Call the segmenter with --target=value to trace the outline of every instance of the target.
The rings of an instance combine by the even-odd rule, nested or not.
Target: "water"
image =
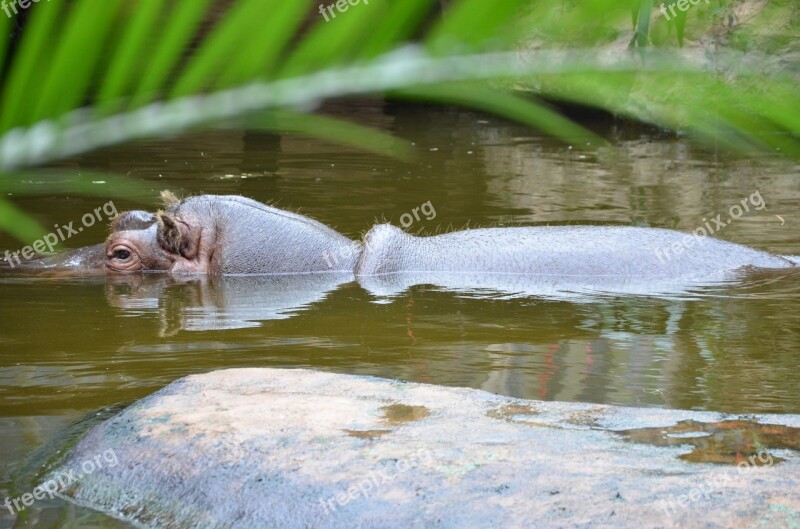
[[[180,377],[227,367],[301,367],[479,389],[524,398],[747,413],[799,413],[800,274],[786,272],[750,276],[744,285],[722,285],[669,296],[509,296],[490,291],[462,292],[423,284],[388,296],[371,293],[355,283],[328,277],[311,281],[226,279],[175,281],[160,277],[92,278],[0,278],[0,498],[19,496],[33,489],[42,466],[96,421]],[[378,221],[407,224],[411,233],[432,234],[461,227],[560,224],[638,225],[694,230],[745,201],[750,210],[717,231],[720,238],[783,254],[799,255],[800,166],[771,159],[739,159],[693,146],[690,142],[607,122],[589,123],[612,143],[596,152],[542,138],[526,128],[472,112],[423,106],[344,102],[327,106],[327,110],[413,141],[418,157],[410,163],[302,137],[233,129],[103,150],[61,164],[71,176],[91,168],[129,175],[146,183],[140,195],[113,200],[117,209],[154,209],[160,188],[182,193],[239,194],[308,215],[356,239]],[[57,500],[39,500],[15,521],[0,504],[0,527],[127,527],[124,523]],[[44,195],[17,199],[45,225],[64,224],[106,203],[109,198]],[[105,238],[103,221],[70,238],[70,247],[92,244]],[[0,249],[18,249],[19,243],[0,233]],[[30,177],[31,190],[43,185]]]

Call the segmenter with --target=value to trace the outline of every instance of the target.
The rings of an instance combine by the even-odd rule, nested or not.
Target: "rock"
[[[443,387],[297,369],[230,369],[182,378],[89,431],[47,479],[67,481],[59,495],[152,528],[350,528],[707,527],[786,527],[800,519],[800,415],[724,416],[716,413],[518,400],[471,389]]]

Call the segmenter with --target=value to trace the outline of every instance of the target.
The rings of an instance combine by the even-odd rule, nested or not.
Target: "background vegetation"
[[[558,111],[562,103],[598,108],[620,116],[651,123],[735,152],[765,151],[800,159],[800,109],[797,98],[797,7],[789,0],[702,0],[668,21],[652,0],[523,1],[449,0],[362,0],[325,21],[319,3],[300,0],[103,0],[56,0],[37,3],[11,17],[0,16],[0,66],[0,228],[28,242],[45,231],[7,199],[8,194],[34,193],[35,189],[18,183],[20,174],[37,170],[37,180],[48,179],[47,192],[92,192],[92,174],[68,179],[40,167],[76,154],[115,143],[183,133],[187,130],[223,124],[276,131],[293,131],[335,139],[392,156],[411,157],[413,149],[398,138],[312,113],[324,99],[353,95],[412,99],[469,106],[524,122],[568,142],[599,145],[605,141]],[[115,178],[114,189],[121,195],[134,183]]]

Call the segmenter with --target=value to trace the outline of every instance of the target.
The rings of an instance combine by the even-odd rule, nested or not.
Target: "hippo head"
[[[205,244],[201,253],[201,240],[203,231],[198,223],[172,212],[159,212],[154,214],[149,212],[136,210],[125,212],[116,218],[112,224],[111,233],[104,244],[104,266],[110,272],[122,273],[144,271],[159,271],[208,273],[210,261],[208,244]]]
[[[22,269],[63,274],[161,272],[176,274],[273,274],[352,271],[361,246],[322,224],[304,216],[274,208],[240,196],[201,195],[180,200],[165,192],[166,209],[154,213],[136,210],[123,212],[112,222],[110,234],[104,243],[31,260]]]

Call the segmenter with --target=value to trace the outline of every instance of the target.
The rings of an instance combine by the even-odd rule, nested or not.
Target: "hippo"
[[[374,291],[393,290],[422,282],[437,285],[469,285],[476,289],[502,282],[506,291],[528,290],[531,280],[538,285],[569,284],[579,289],[599,281],[624,291],[630,283],[651,285],[688,278],[725,280],[747,270],[797,269],[800,257],[777,255],[711,237],[697,238],[675,230],[621,226],[549,226],[470,229],[431,236],[415,236],[387,223],[373,226],[359,243],[310,218],[266,205],[241,196],[202,195],[179,199],[167,192],[163,194],[166,209],[155,212],[129,211],[118,214],[104,243],[26,262],[27,269],[66,269],[81,273],[125,274],[157,271],[175,276],[196,275],[347,273]]]

